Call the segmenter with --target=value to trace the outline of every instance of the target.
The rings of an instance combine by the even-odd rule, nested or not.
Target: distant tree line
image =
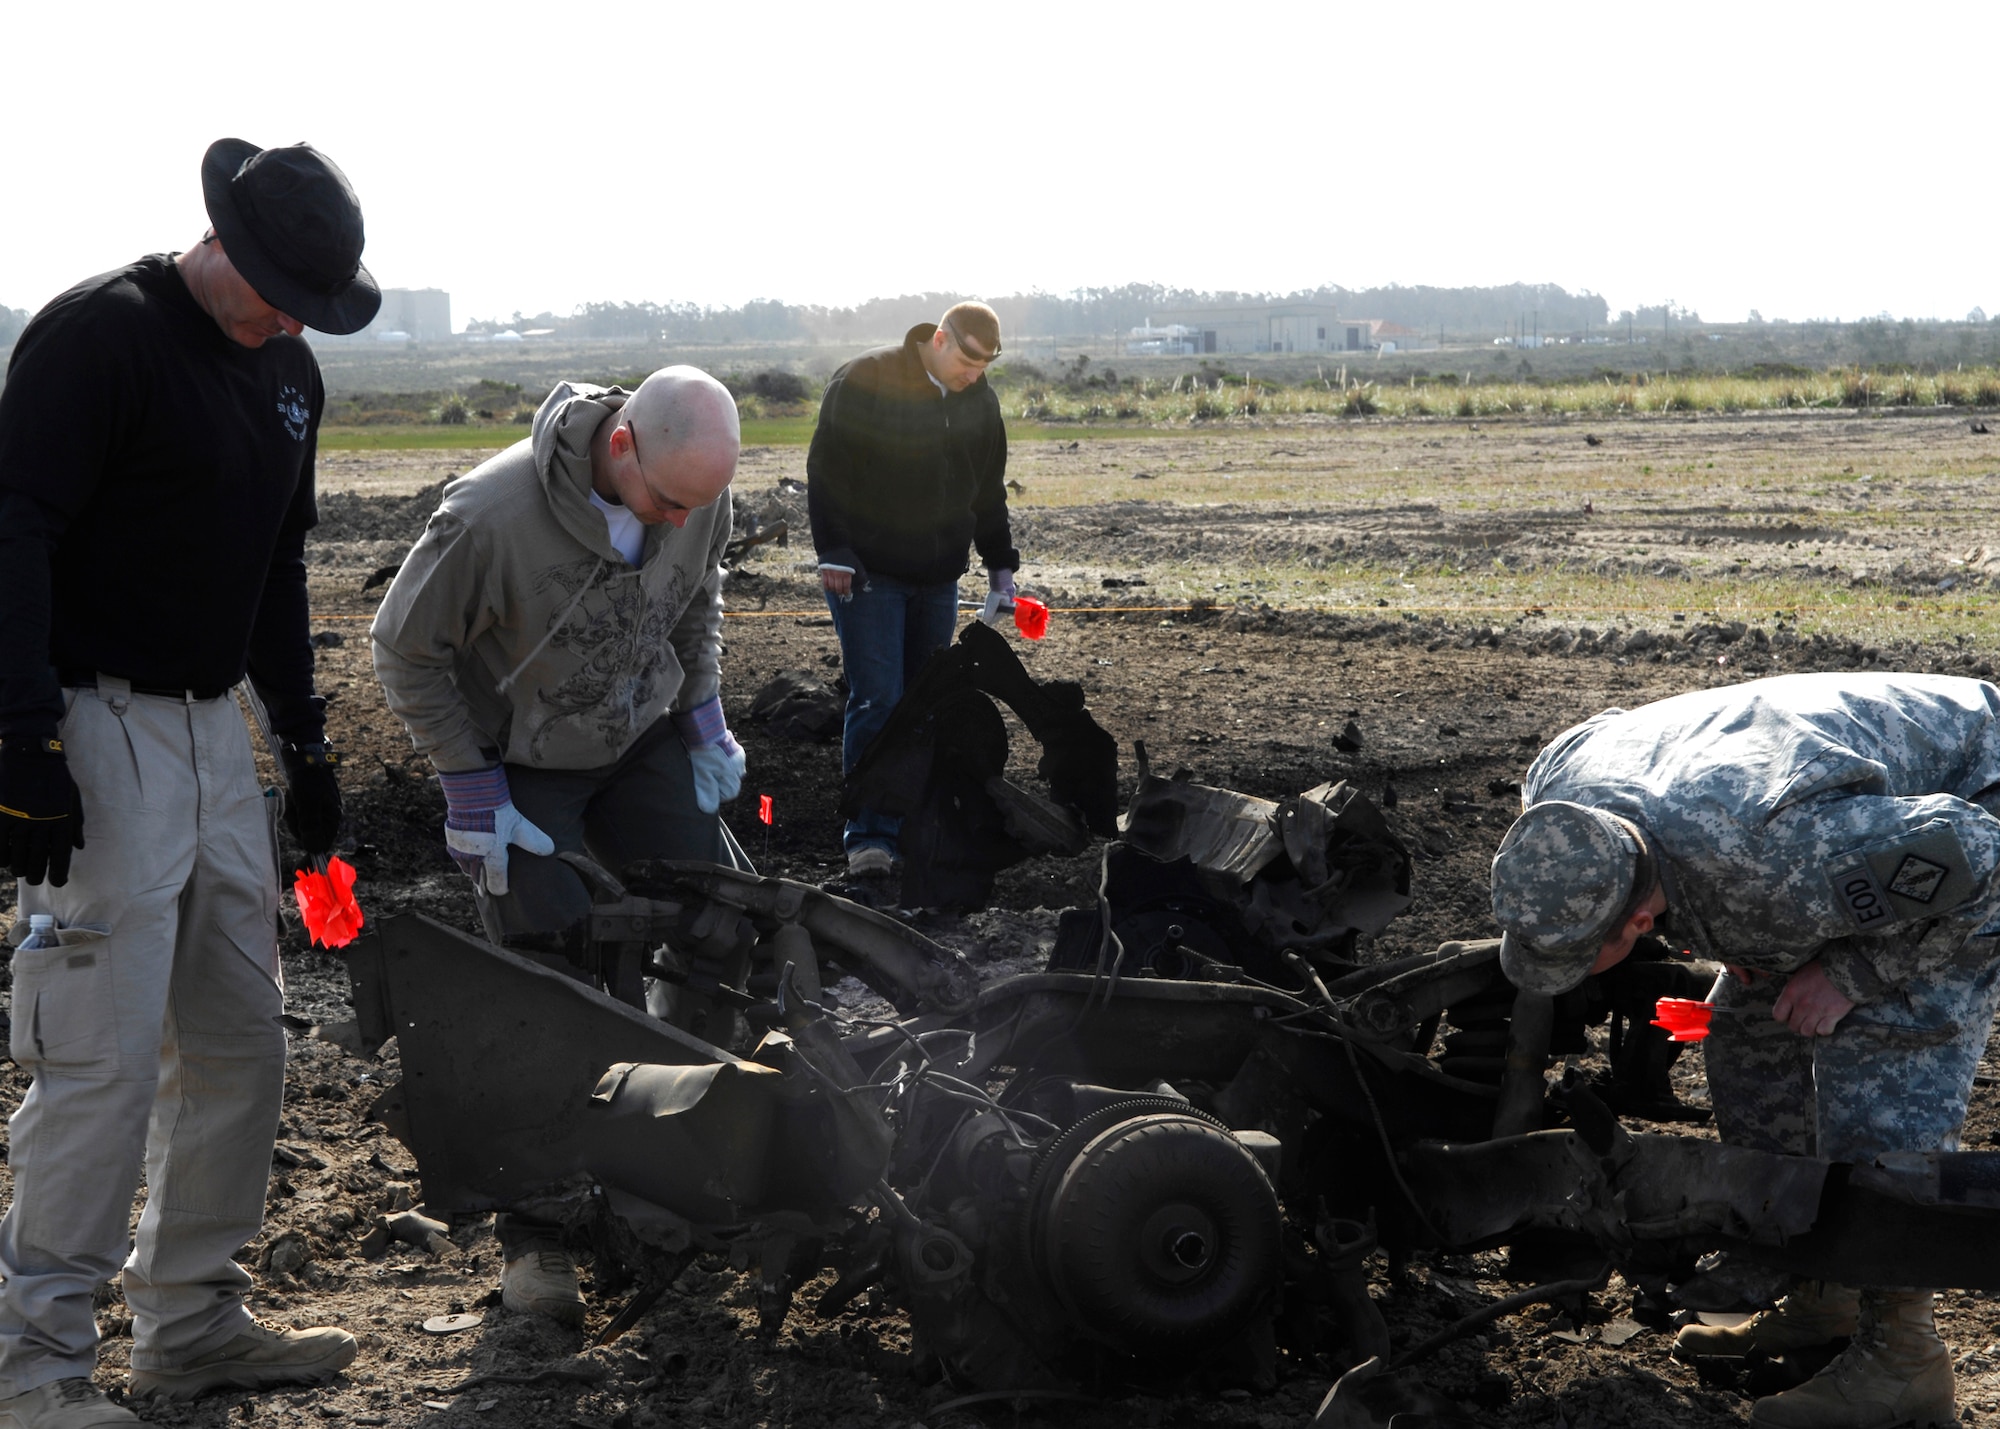
[[[1516,284],[1502,286],[1454,288],[1392,285],[1355,291],[1335,286],[1300,295],[1303,299],[1333,303],[1345,317],[1378,318],[1422,332],[1482,333],[1510,331],[1516,324],[1538,325],[1543,332],[1604,328],[1608,321],[1608,302],[1597,294],[1586,291],[1573,294],[1557,284]]]
[[[26,310],[0,306],[0,347],[11,346],[24,328],[32,315]]]
[[[1538,322],[1543,332],[1605,327],[1609,323],[1608,303],[1595,293],[1572,293],[1554,284],[1518,284],[1478,289],[1396,285],[1355,290],[1333,285],[1283,294],[1196,290],[1137,283],[1117,287],[1081,288],[1065,294],[1035,292],[988,298],[1008,332],[1039,336],[1089,336],[1123,332],[1168,309],[1195,306],[1259,305],[1274,302],[1330,303],[1345,316],[1380,319],[1421,331],[1502,332],[1519,323]],[[477,319],[467,325],[473,333],[545,327],[576,338],[643,339],[690,345],[798,341],[836,344],[893,339],[920,322],[933,321],[950,305],[972,294],[929,292],[869,300],[849,308],[755,300],[738,307],[706,307],[691,303],[591,302],[564,318],[545,312],[529,319],[516,311],[511,320]]]
[[[1700,324],[1701,318],[1697,311],[1669,300],[1659,305],[1642,305],[1635,309],[1621,310],[1616,320],[1617,324],[1651,332],[1679,325]],[[1751,322],[1763,321],[1753,309]]]

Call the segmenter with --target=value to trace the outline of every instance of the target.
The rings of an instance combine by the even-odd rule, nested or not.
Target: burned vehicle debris
[[[1693,1119],[1665,1075],[1679,1049],[1648,1023],[1655,998],[1700,995],[1713,975],[1658,946],[1559,999],[1515,993],[1489,939],[1372,965],[1354,960],[1355,943],[1408,902],[1410,858],[1363,795],[1337,784],[1274,803],[1145,774],[1106,855],[1097,905],[1065,914],[1046,969],[979,985],[966,962],[903,923],[810,886],[699,864],[652,864],[595,876],[593,916],[558,953],[500,949],[412,914],[390,919],[347,951],[363,1043],[398,1038],[404,1077],[378,1110],[417,1157],[431,1214],[534,1206],[599,1256],[599,1281],[644,1308],[700,1250],[725,1248],[759,1271],[759,1325],[772,1337],[792,1314],[830,1314],[872,1292],[908,1311],[914,1368],[975,1390],[1062,1393],[1177,1375],[1254,1390],[1273,1386],[1286,1360],[1337,1381],[1320,1423],[1381,1423],[1363,1399],[1450,1334],[1396,1355],[1361,1268],[1370,1254],[1513,1247],[1531,1298],[1586,1289],[1610,1270],[1663,1286],[1715,1249],[1805,1276],[1866,1273],[1902,1283],[2000,1290],[2000,1153],[1933,1154],[1853,1167],[1625,1128],[1619,1115]],[[650,977],[642,1010],[546,964],[557,955]],[[1546,1071],[1608,1022],[1613,1065],[1601,1082]],[[853,972],[895,1010],[872,1018],[836,1005],[826,988]],[[808,1310],[792,1302],[823,1271],[833,1280]]]
[[[1325,784],[1280,803],[1152,774],[1143,744],[1138,747],[1139,782],[1120,825],[1121,835],[1105,852],[1098,907],[1065,912],[1050,969],[1199,978],[1202,966],[1239,967],[1257,978],[1298,992],[1305,986],[1284,959],[1288,953],[1346,971],[1359,934],[1379,932],[1410,903],[1410,856],[1371,803],[1347,783]]]
[[[983,907],[990,897],[995,873],[1036,854],[1082,851],[1092,833],[1109,838],[1117,831],[1117,744],[1087,711],[1081,686],[1069,681],[1034,681],[1004,637],[976,620],[960,632],[957,643],[932,655],[846,782],[842,815],[864,806],[903,820],[900,843],[905,861],[902,896],[912,906],[969,909]],[[1043,748],[1038,770],[1050,787],[1046,797],[1005,778],[1009,737],[996,700],[1011,708]]]

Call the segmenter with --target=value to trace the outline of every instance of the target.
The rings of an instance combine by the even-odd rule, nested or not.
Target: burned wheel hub
[[[1144,1268],[1163,1283],[1185,1283],[1199,1277],[1213,1262],[1217,1236],[1213,1220],[1199,1207],[1183,1202],[1160,1207],[1149,1217],[1139,1236],[1138,1245]]]
[[[1162,1112],[1120,1120],[1082,1144],[1053,1183],[1041,1229],[1039,1259],[1051,1288],[1081,1328],[1126,1354],[1153,1356],[1206,1348],[1233,1335],[1258,1310],[1279,1278],[1279,1206],[1271,1184],[1254,1156],[1225,1129],[1194,1113]]]

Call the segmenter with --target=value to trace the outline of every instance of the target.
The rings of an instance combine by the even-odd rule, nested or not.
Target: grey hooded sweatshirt
[[[552,769],[592,769],[613,763],[657,718],[703,705],[719,691],[722,555],[731,531],[731,494],[691,514],[682,529],[666,524],[648,527],[640,566],[630,567],[611,545],[604,516],[590,502],[590,441],[598,426],[629,395],[621,389],[566,382],[553,389],[533,419],[531,435],[454,481],[394,580],[372,625],[375,667],[390,707],[440,772],[466,772],[503,762]]]

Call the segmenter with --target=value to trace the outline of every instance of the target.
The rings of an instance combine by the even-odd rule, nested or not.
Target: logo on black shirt
[[[288,384],[282,387],[276,407],[287,433],[295,440],[300,441],[304,439],[312,414],[305,397],[298,389]]]

